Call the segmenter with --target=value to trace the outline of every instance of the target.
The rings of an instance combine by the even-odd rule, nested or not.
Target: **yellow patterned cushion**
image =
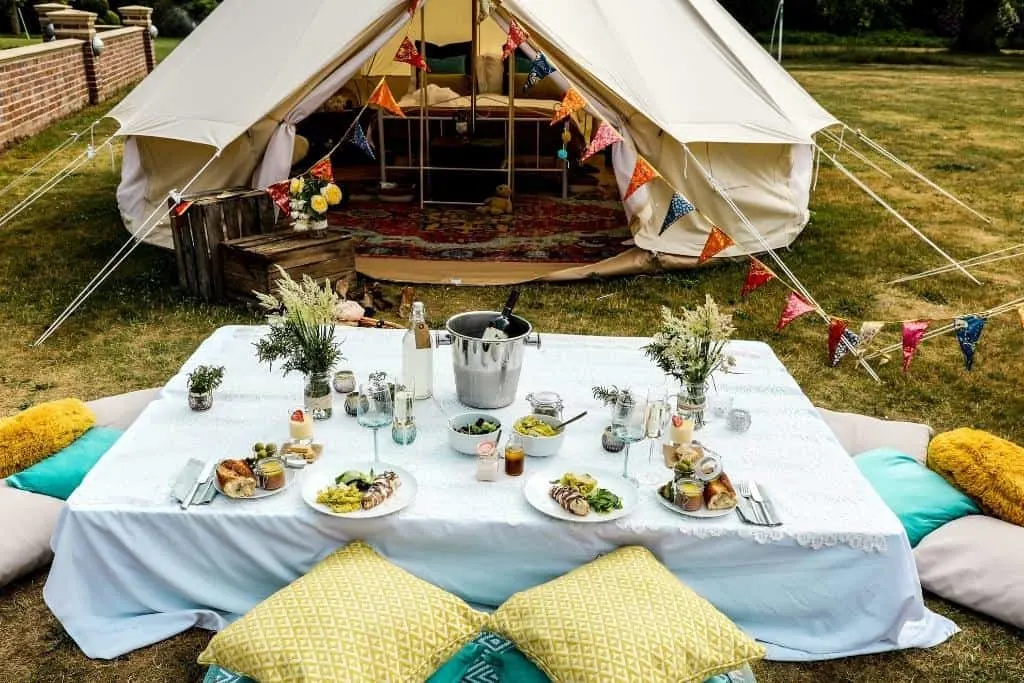
[[[486,617],[459,599],[388,562],[362,541],[356,541],[333,553],[304,576],[255,607],[249,613],[216,635],[198,659],[200,663],[237,671],[263,683],[361,682],[421,683],[476,635]]]
[[[514,595],[492,615],[486,627],[511,641],[556,683],[684,683],[703,681],[715,675],[739,668],[745,663],[762,658],[766,652],[709,603],[684,585],[645,548],[633,546],[619,549],[550,582]]]
[[[11,417],[0,420],[0,478],[7,477],[33,465],[65,448],[89,430],[95,423],[94,415],[87,405],[78,399],[62,399],[33,406]]]
[[[984,511],[1005,521],[1024,527],[1024,448],[981,430],[962,428],[941,434],[932,440],[928,449],[928,467],[939,474],[953,485],[978,502]]]

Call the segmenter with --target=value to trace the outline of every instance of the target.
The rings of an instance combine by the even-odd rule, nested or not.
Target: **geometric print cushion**
[[[245,675],[262,683],[336,682],[349,683],[376,681],[392,683],[420,683],[474,637],[487,617],[461,600],[388,562],[363,541],[355,541],[329,555],[305,575],[253,608],[249,613],[214,636],[197,661]]]
[[[766,651],[709,603],[683,584],[644,547],[632,546],[616,550],[547,583],[512,596],[489,619],[486,628],[510,640],[556,683],[698,683],[764,657]]]

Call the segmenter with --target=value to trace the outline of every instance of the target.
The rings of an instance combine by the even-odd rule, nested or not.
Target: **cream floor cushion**
[[[928,445],[933,433],[929,426],[922,424],[898,421],[889,421],[852,413],[835,412],[820,408],[817,409],[845,449],[851,456],[879,448],[892,448],[911,456],[922,464],[926,463]]]

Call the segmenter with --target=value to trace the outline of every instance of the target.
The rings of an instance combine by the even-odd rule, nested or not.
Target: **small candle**
[[[694,427],[694,421],[678,416],[673,416],[669,434],[669,440],[674,443],[679,444],[688,444],[692,442]]]
[[[499,464],[496,446],[493,442],[482,442],[477,447],[477,452],[478,456],[477,460],[476,477],[479,481],[497,481],[499,473]]]
[[[400,421],[406,420],[409,416],[408,406],[412,399],[412,393],[408,391],[396,391],[395,395],[394,416],[395,420]]]

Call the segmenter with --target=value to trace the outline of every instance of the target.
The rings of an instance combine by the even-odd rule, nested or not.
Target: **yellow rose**
[[[300,177],[291,179],[290,185],[290,192],[292,195],[301,193],[304,188],[304,179]]]
[[[328,183],[322,190],[321,192],[329,204],[333,206],[339,204],[342,199],[342,191],[335,183]]]
[[[310,205],[314,212],[321,214],[326,213],[328,209],[328,202],[322,194],[315,194],[310,199]]]

